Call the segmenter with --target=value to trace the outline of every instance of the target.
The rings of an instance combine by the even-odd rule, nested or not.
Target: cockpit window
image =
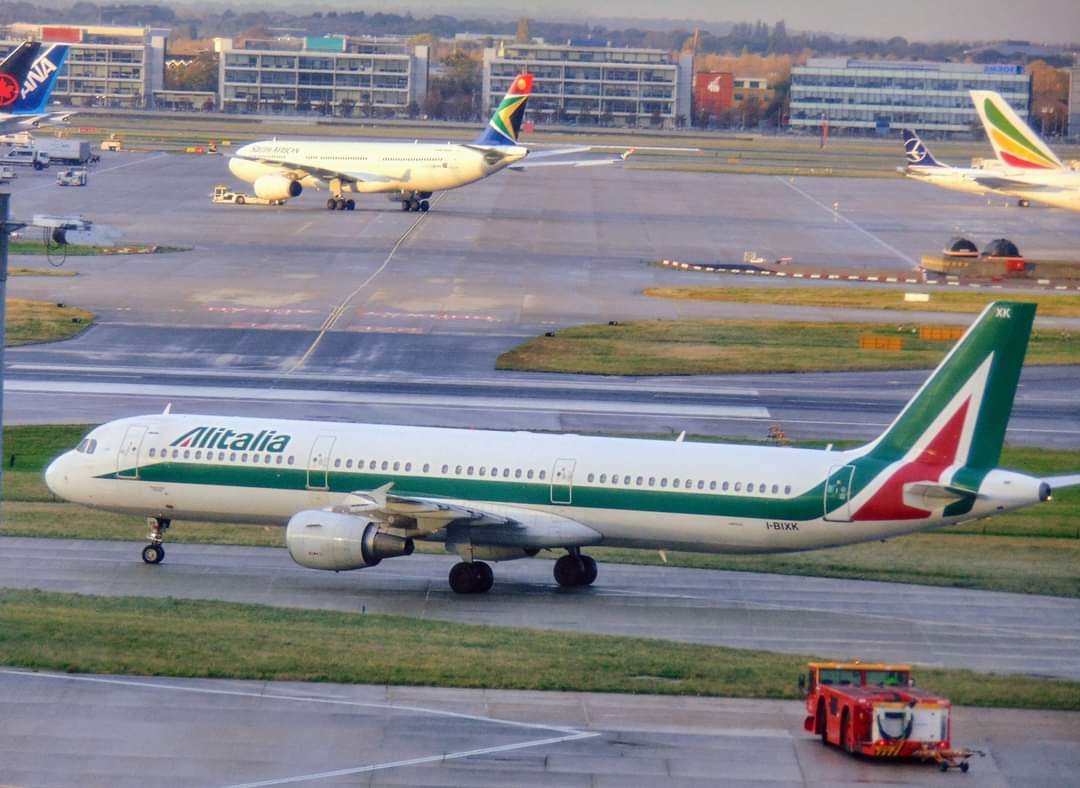
[[[88,439],[83,439],[77,446],[74,450],[80,453],[84,453],[89,441]]]
[[[97,447],[97,440],[88,438],[82,440],[76,447],[75,451],[88,454],[93,454]]]
[[[91,439],[88,444],[86,451],[87,454],[93,454],[96,450],[98,443],[96,439]]]

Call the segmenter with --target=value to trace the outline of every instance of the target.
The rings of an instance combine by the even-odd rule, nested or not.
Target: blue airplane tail
[[[34,115],[46,112],[48,102],[69,50],[67,45],[24,42],[5,58],[0,65],[0,112],[15,115]]]
[[[927,147],[914,131],[909,129],[902,129],[906,158],[910,166],[933,167],[946,167],[935,159]]]

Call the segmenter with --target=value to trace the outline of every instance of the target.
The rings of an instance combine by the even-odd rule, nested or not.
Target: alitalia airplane
[[[1018,197],[1022,205],[1035,201],[1075,211],[1080,210],[1080,173],[1065,166],[1045,143],[1000,95],[991,91],[971,91],[972,100],[998,160],[1002,166],[1001,172],[986,179],[986,184],[996,190]]]
[[[33,127],[65,120],[72,112],[55,115],[47,111],[48,101],[70,48],[61,44],[48,45],[36,42],[23,42],[0,62],[0,131],[6,132],[21,128]]]
[[[239,148],[229,162],[230,171],[238,178],[253,184],[256,196],[280,202],[300,195],[304,187],[329,188],[331,195],[326,204],[328,210],[354,210],[355,200],[342,196],[347,193],[386,193],[391,201],[400,202],[402,211],[428,211],[432,193],[462,187],[505,169],[521,170],[538,166],[594,166],[614,163],[622,159],[567,160],[525,164],[526,155],[535,158],[587,151],[589,146],[534,152],[517,141],[533,81],[533,74],[517,75],[482,134],[470,143],[409,143],[262,140]]]
[[[372,567],[384,559],[411,555],[416,540],[439,542],[462,559],[449,572],[450,587],[457,593],[483,593],[492,587],[493,573],[487,562],[528,558],[547,548],[567,551],[554,564],[554,579],[562,586],[590,585],[597,578],[597,563],[582,550],[595,545],[721,553],[765,553],[808,550],[875,540],[980,518],[1050,500],[1052,488],[1080,484],[1080,474],[1041,479],[997,467],[1035,311],[1034,304],[997,302],[989,305],[884,433],[862,448],[838,451],[545,434],[188,415],[165,413],[121,419],[100,426],[46,468],[46,485],[59,497],[99,509],[148,517],[150,532],[142,560],[155,565],[164,558],[163,536],[173,520],[204,520],[285,525],[289,553],[302,567],[338,571]]]

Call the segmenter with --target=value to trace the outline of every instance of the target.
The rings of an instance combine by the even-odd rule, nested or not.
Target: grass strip
[[[957,313],[979,313],[989,303],[996,300],[1005,300],[1038,304],[1038,316],[1043,317],[1080,317],[1080,295],[1009,293],[999,293],[992,296],[978,293],[929,291],[925,288],[913,286],[902,288],[832,288],[826,287],[780,288],[682,287],[647,288],[643,292],[645,296],[679,300],[835,308]],[[904,300],[904,292],[917,292],[929,294],[929,302],[908,302]]]
[[[425,621],[407,617],[279,608],[212,601],[93,596],[36,591],[0,590],[0,663],[34,669],[89,673],[509,689],[798,699],[796,679],[810,657],[634,638]],[[1080,682],[935,669],[918,672],[919,684],[964,705],[1063,710],[1080,710]]]
[[[534,337],[498,356],[496,369],[509,370],[610,375],[673,375],[876,370],[934,368],[955,342],[920,338],[918,324],[724,320],[649,320],[602,324],[588,324],[560,330],[552,336]],[[1080,332],[1051,329],[1034,330],[1025,359],[1028,365],[1080,364]],[[860,350],[860,339],[864,337],[903,341],[901,350]]]
[[[5,337],[7,346],[56,341],[70,338],[80,333],[89,326],[95,317],[93,313],[74,307],[48,302],[17,298],[8,298],[6,304]]]
[[[65,277],[78,276],[77,272],[70,269],[54,267],[46,268],[14,267],[8,269],[9,276],[32,276],[55,277]]]
[[[71,244],[55,251],[54,254],[71,257],[124,254],[156,254],[189,251],[190,247],[148,244],[129,244],[113,246],[104,246]],[[45,247],[41,241],[22,239],[9,241],[9,255],[44,255]]]

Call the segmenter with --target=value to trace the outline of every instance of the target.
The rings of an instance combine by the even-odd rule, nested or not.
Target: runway
[[[661,784],[675,788],[702,788],[720,783],[776,786],[955,785],[958,780],[983,786],[1054,786],[1067,784],[1080,766],[1080,714],[953,708],[954,744],[981,748],[987,756],[973,759],[969,775],[944,774],[927,765],[854,759],[802,732],[803,705],[797,702],[681,697],[609,695],[100,676],[73,676],[0,669],[0,712],[6,734],[0,739],[0,783],[29,786],[65,785],[153,788],[357,785],[444,786],[636,788]]]
[[[376,612],[452,621],[635,636],[792,653],[902,662],[1000,672],[1016,672],[1080,679],[1080,600],[923,586],[738,572],[602,564],[598,583],[590,589],[559,590],[552,577],[550,560],[525,560],[496,564],[496,584],[490,594],[465,598],[450,591],[445,577],[456,557],[421,555],[389,560],[370,570],[328,574],[296,566],[283,549],[225,546],[168,544],[166,562],[156,567],[142,564],[139,545],[119,542],[10,538],[3,539],[0,557],[0,586],[96,594],[214,599],[290,607]]]

